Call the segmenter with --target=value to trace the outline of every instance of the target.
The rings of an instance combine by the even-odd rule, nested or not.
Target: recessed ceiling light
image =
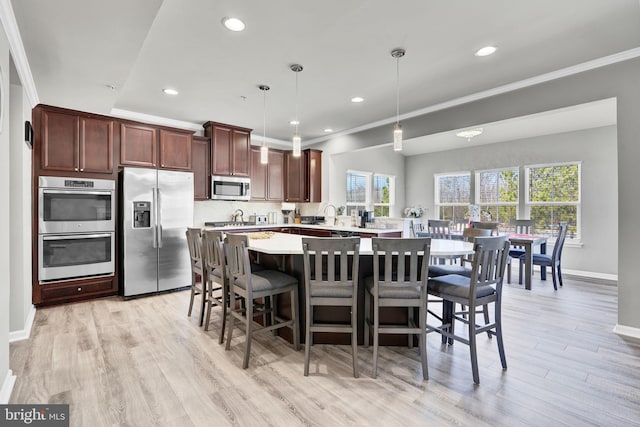
[[[459,137],[466,138],[470,142],[472,138],[477,136],[483,133],[483,129],[481,128],[474,128],[476,129],[472,129],[461,131],[455,134]]]
[[[301,123],[297,120],[290,120],[289,123],[291,125],[298,125]]]
[[[246,28],[244,22],[237,18],[228,17],[224,17],[222,21],[223,24],[228,30],[236,32],[242,31]]]
[[[177,90],[169,88],[165,88],[164,90],[163,88],[163,92],[168,95],[172,95],[173,96],[178,95],[179,92]]]
[[[327,133],[333,132],[333,129],[331,128],[326,128],[325,127],[324,132]]]
[[[475,54],[476,56],[480,56],[481,57],[490,55],[494,53],[497,49],[496,47],[492,46],[485,46],[478,50]]]
[[[105,86],[112,91],[114,91],[118,88],[115,85],[111,84],[106,84]]]
[[[364,98],[360,97],[353,97],[351,100],[351,102],[356,103],[360,103],[364,101]]]

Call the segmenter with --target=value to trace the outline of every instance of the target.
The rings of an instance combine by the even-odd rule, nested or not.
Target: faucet
[[[326,217],[331,218],[333,218],[332,223],[330,223],[330,224],[325,221],[326,224],[331,226],[335,225],[336,208],[335,205],[331,204],[328,204],[324,209],[324,213]],[[332,208],[331,215],[328,215],[327,212],[328,210],[329,212],[329,208]]]
[[[232,221],[235,222],[243,222],[243,211],[240,209],[236,209],[234,213],[232,215]]]

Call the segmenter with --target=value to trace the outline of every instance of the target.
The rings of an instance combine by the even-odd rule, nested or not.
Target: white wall
[[[408,204],[429,207],[429,218],[435,218],[434,197],[434,174],[443,172],[470,171],[495,168],[572,161],[582,161],[582,200],[581,215],[582,247],[574,247],[566,245],[563,254],[563,269],[606,274],[618,274],[618,219],[617,132],[615,126],[606,127],[479,146],[462,150],[453,150],[408,157],[406,195]]]
[[[10,73],[9,62],[9,45],[4,31],[0,31],[0,70],[2,74],[0,86],[1,99],[0,108],[3,112],[0,124],[0,200],[4,201],[0,205],[0,388],[2,388],[9,371],[9,320],[10,264],[10,216],[9,211],[10,189],[10,157],[9,100],[10,89],[9,80]]]
[[[11,253],[10,258],[11,267],[10,306],[10,332],[18,332],[28,330],[27,320],[32,308],[31,265],[31,151],[24,141],[24,122],[31,119],[31,109],[21,85],[12,82],[10,96],[10,179],[11,183],[10,194],[10,221],[11,225],[10,236]],[[19,80],[17,76],[12,75],[12,81]]]

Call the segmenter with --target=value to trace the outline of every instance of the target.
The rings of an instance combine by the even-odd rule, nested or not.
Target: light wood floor
[[[187,319],[188,291],[126,301],[116,297],[38,310],[30,340],[11,344],[11,368],[18,377],[11,399],[11,403],[70,403],[72,426],[129,425],[201,426],[382,425],[466,425],[475,426],[640,425],[640,342],[621,338],[611,332],[616,322],[617,287],[566,280],[564,288],[554,293],[551,283],[534,280],[532,292],[516,284],[505,286],[504,327],[508,370],[502,371],[495,341],[479,335],[480,386],[473,385],[468,347],[457,342],[453,347],[441,347],[439,335],[429,334],[428,345],[430,380],[423,382],[419,358],[414,348],[382,348],[377,380],[370,378],[372,350],[359,347],[360,379],[352,378],[350,346],[314,345],[310,377],[303,377],[303,351],[295,352],[287,342],[267,334],[255,340],[249,370],[240,369],[245,334],[236,333],[229,353],[218,342],[219,316],[212,319],[212,329],[207,333],[197,326],[198,313]]]

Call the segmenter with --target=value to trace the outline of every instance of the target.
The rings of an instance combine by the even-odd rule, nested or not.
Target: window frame
[[[524,203],[525,213],[527,217],[531,218],[531,206],[567,206],[569,205],[576,206],[576,237],[572,238],[567,235],[567,242],[580,243],[581,241],[581,216],[582,194],[582,161],[569,161],[567,162],[544,163],[540,164],[524,165],[525,178],[525,198]],[[562,166],[572,166],[574,165],[578,166],[578,200],[574,202],[531,202],[530,183],[530,170],[535,169]],[[551,237],[549,241],[555,241],[555,237]]]
[[[434,203],[436,211],[436,219],[442,219],[440,213],[442,207],[452,207],[452,216],[455,217],[456,207],[465,208],[468,210],[468,206],[470,205],[472,200],[471,198],[472,186],[471,182],[472,174],[471,169],[466,171],[462,171],[439,173],[434,174]],[[454,176],[468,176],[469,180],[469,199],[467,202],[457,203],[440,203],[440,194],[439,177],[452,177]]]
[[[474,176],[475,180],[474,185],[474,203],[480,207],[481,212],[483,207],[487,208],[503,206],[511,206],[515,207],[515,219],[518,219],[520,203],[520,166],[510,166],[508,167],[494,168],[478,170],[474,170]],[[481,202],[481,182],[480,175],[483,173],[494,172],[499,174],[502,171],[513,171],[515,170],[518,176],[517,183],[517,189],[516,193],[517,197],[515,202],[506,202],[484,203]]]
[[[387,207],[389,214],[386,216],[376,216],[390,218],[391,208],[395,203],[395,182],[396,178],[395,175],[391,175],[382,173],[377,173],[373,172],[372,175],[371,195],[372,205],[375,211],[375,207]],[[376,191],[375,186],[375,181],[376,177],[385,177],[389,178],[389,203],[379,202],[375,202],[375,198],[373,197]]]
[[[345,174],[345,180],[346,178],[345,187],[345,196],[348,194],[347,187],[349,180],[348,176],[351,174],[356,175],[364,176],[366,188],[365,189],[365,200],[363,203],[359,202],[350,202],[347,200],[345,204],[347,208],[347,213],[350,214],[351,212],[351,208],[356,208],[363,207],[366,211],[367,206],[371,206],[372,194],[372,177],[373,173],[369,172],[354,170],[347,170]],[[345,197],[346,200],[349,197]]]

